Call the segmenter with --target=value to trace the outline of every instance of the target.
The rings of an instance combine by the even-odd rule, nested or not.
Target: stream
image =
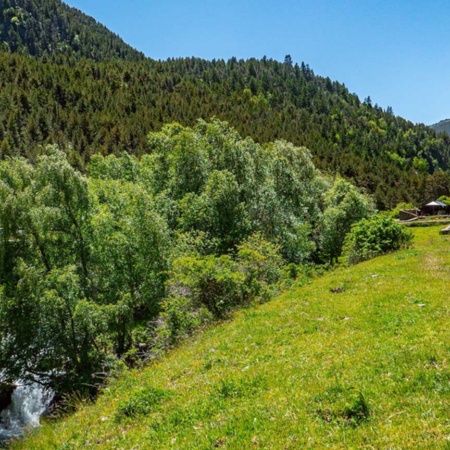
[[[15,390],[12,396],[12,401],[11,405],[0,413],[0,444],[5,441],[14,437],[20,436],[26,428],[39,426],[39,421],[40,417],[47,409],[54,396],[53,392],[48,390],[37,384],[27,385],[21,385],[18,382],[18,386]]]

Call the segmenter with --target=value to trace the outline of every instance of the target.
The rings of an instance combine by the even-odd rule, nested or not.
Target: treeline
[[[341,255],[344,241],[353,224],[374,214],[374,202],[349,182],[324,176],[315,168],[309,151],[282,140],[262,146],[249,138],[243,139],[228,125],[217,120],[210,123],[201,121],[192,129],[174,123],[149,136],[149,151],[140,159],[129,155],[92,157],[85,176],[68,163],[66,154],[51,146],[33,162],[19,157],[0,162],[0,371],[5,379],[37,380],[51,385],[60,392],[93,388],[96,373],[111,373],[118,361],[137,362],[139,350],[151,355],[169,346],[206,321],[223,318],[236,306],[269,298],[278,285],[308,270],[312,263],[329,263]]]
[[[122,39],[94,19],[58,0],[0,0],[0,46],[1,50],[36,56],[53,55],[61,55],[90,58],[97,61],[118,58],[125,60],[142,60],[145,56],[125,43]]]
[[[118,154],[124,150],[139,157],[147,152],[146,137],[149,131],[157,131],[166,123],[175,121],[188,126],[194,125],[197,119],[215,117],[228,121],[241,133],[261,143],[284,139],[311,150],[318,168],[332,173],[337,172],[374,195],[378,208],[391,208],[400,202],[420,203],[450,193],[449,161],[450,137],[438,134],[426,126],[409,122],[373,104],[368,97],[363,103],[343,85],[315,75],[309,66],[293,64],[289,57],[282,63],[265,58],[258,60],[214,60],[210,62],[196,58],[161,61],[146,60],[138,62],[111,60],[98,62],[60,55],[38,58],[0,52],[0,157],[21,155],[34,159],[44,144],[56,144],[69,155],[69,161],[83,171],[92,154]]]

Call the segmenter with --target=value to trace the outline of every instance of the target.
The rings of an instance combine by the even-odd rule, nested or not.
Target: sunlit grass
[[[235,314],[233,320],[207,330],[145,370],[128,372],[122,379],[112,384],[94,405],[86,405],[70,418],[45,425],[25,441],[17,442],[14,448],[35,449],[152,449],[271,448],[275,449],[324,448],[409,448],[418,449],[450,448],[450,335],[449,331],[450,237],[438,235],[440,227],[414,228],[415,243],[413,248],[378,258],[353,267],[337,269],[305,286],[294,290],[264,305],[245,309]]]

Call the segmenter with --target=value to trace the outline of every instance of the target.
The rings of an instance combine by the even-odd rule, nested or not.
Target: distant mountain
[[[102,60],[116,58],[128,60],[142,60],[145,56],[125,43],[122,39],[92,18],[58,0],[0,0],[0,46],[4,50],[38,56],[60,54],[71,56],[91,58],[97,61]]]
[[[433,125],[430,126],[439,133],[444,132],[450,135],[450,119],[446,119],[441,121],[440,122]]]

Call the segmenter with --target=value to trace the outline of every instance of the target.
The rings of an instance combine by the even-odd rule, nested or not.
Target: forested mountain
[[[216,117],[230,122],[242,135],[249,136],[262,143],[282,138],[310,149],[319,168],[339,172],[374,194],[379,207],[390,207],[401,201],[421,201],[431,197],[448,194],[449,179],[439,169],[447,170],[449,163],[450,137],[440,136],[424,125],[415,125],[372,104],[369,99],[362,102],[343,85],[318,76],[306,65],[294,65],[288,60],[282,63],[267,59],[205,61],[200,59],[174,59],[163,62],[148,60],[133,62],[119,60],[98,62],[59,55],[44,60],[5,52],[0,54],[0,151],[2,156],[22,154],[31,157],[41,144],[54,143],[70,152],[70,160],[81,168],[93,153],[111,154],[125,150],[138,155],[146,153],[146,137],[148,132],[160,129],[163,124],[177,121],[185,125],[193,125],[198,118]]]
[[[439,133],[444,132],[450,135],[450,119],[446,119],[430,126]]]
[[[342,84],[318,76],[305,64],[294,64],[288,55],[283,63],[266,58],[243,60],[236,59],[207,61],[195,58],[171,59],[164,61],[145,59],[92,19],[56,0],[0,0],[2,15],[2,45],[10,50],[0,53],[0,156],[21,155],[33,158],[44,144],[57,144],[68,153],[71,162],[82,169],[93,153],[111,154],[126,151],[140,156],[147,151],[147,133],[161,129],[162,125],[176,121],[192,127],[199,118],[208,119],[215,117],[228,121],[242,134],[262,144],[282,138],[312,150],[316,167],[331,172],[338,172],[375,196],[378,207],[389,208],[402,201],[418,203],[450,193],[449,161],[450,157],[450,137],[440,135],[425,125],[412,123],[394,115],[389,107],[385,112],[368,98],[362,102]]]
[[[51,54],[62,54],[99,60],[114,58],[133,60],[143,59],[143,54],[138,52],[125,43],[122,39],[92,18],[58,0],[0,0],[0,41],[3,49],[21,53],[28,53],[34,56],[39,56]]]

